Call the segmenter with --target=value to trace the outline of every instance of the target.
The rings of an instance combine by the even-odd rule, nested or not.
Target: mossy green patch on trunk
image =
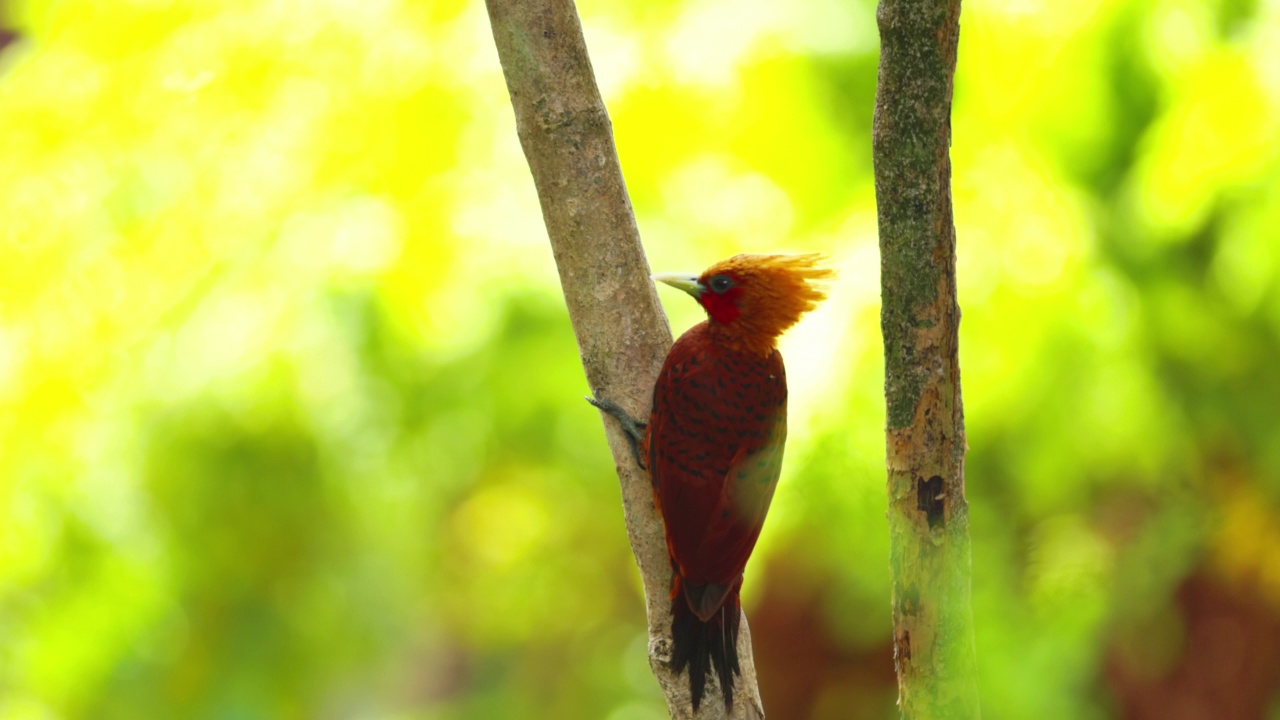
[[[903,718],[975,718],[979,717],[970,600],[970,553],[963,473],[964,429],[958,358],[959,311],[955,293],[955,235],[951,207],[949,149],[952,84],[958,39],[959,0],[881,0],[877,14],[882,44],[873,135],[873,152],[881,250],[882,328],[884,342],[890,547],[893,594],[895,663],[899,678],[899,705]]]

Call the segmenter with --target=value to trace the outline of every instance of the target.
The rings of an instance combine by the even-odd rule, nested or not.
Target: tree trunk
[[[638,419],[648,417],[654,384],[672,340],[669,326],[658,302],[619,165],[609,118],[598,91],[573,0],[487,0],[492,30],[515,114],[518,134],[534,179],[588,383],[596,396],[613,400]],[[643,579],[648,619],[650,665],[665,695],[673,719],[763,718],[745,616],[741,627],[738,649],[742,671],[730,716],[719,702],[703,702],[696,717],[692,711],[688,678],[671,672],[670,601],[671,572],[661,517],[654,506],[651,479],[634,462],[627,439],[613,420],[602,416],[621,485],[627,532]]]
[[[886,365],[887,461],[895,658],[903,718],[979,718],[970,594],[970,544],[963,469],[965,442],[958,351],[959,308],[956,300],[955,239],[950,191],[950,113],[959,29],[960,0],[880,0],[877,16],[882,43],[873,134],[873,151],[881,253],[882,321]]]

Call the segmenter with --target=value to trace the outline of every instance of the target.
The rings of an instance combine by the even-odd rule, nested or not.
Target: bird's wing
[[[780,476],[786,433],[785,402],[773,415],[767,443],[754,447],[745,444],[739,447],[724,477],[721,495],[711,516],[697,554],[705,562],[714,562],[735,577],[742,572],[759,536]]]

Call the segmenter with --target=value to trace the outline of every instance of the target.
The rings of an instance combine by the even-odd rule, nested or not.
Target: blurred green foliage
[[[7,18],[23,35],[0,59],[0,718],[655,718],[664,707],[645,660],[643,607],[599,418],[580,399],[586,390],[481,4],[459,0],[55,1],[10,3]],[[1280,5],[1273,0],[1001,0],[964,4],[953,143],[979,677],[986,718],[1280,717],[1280,45]],[[745,589],[766,707],[779,718],[880,718],[893,716],[876,239],[870,150],[877,44],[872,1],[584,0],[579,6],[653,267],[692,271],[737,251],[825,250],[842,271],[830,301],[783,340],[792,386],[792,436],[782,484]],[[666,295],[677,330],[698,319],[694,304]]]

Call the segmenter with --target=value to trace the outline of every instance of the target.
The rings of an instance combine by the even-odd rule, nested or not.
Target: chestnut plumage
[[[826,296],[819,282],[833,276],[816,255],[739,255],[712,266],[700,275],[658,275],[654,278],[694,295],[709,317],[683,334],[671,348],[655,386],[652,409],[641,450],[647,462],[666,529],[666,538],[673,569],[672,603],[673,665],[677,673],[688,668],[693,707],[699,707],[711,671],[716,674],[726,706],[731,705],[735,677],[741,674],[736,650],[743,571],[762,529],[780,473],[786,433],[787,388],[783,360],[775,345],[777,337]]]

